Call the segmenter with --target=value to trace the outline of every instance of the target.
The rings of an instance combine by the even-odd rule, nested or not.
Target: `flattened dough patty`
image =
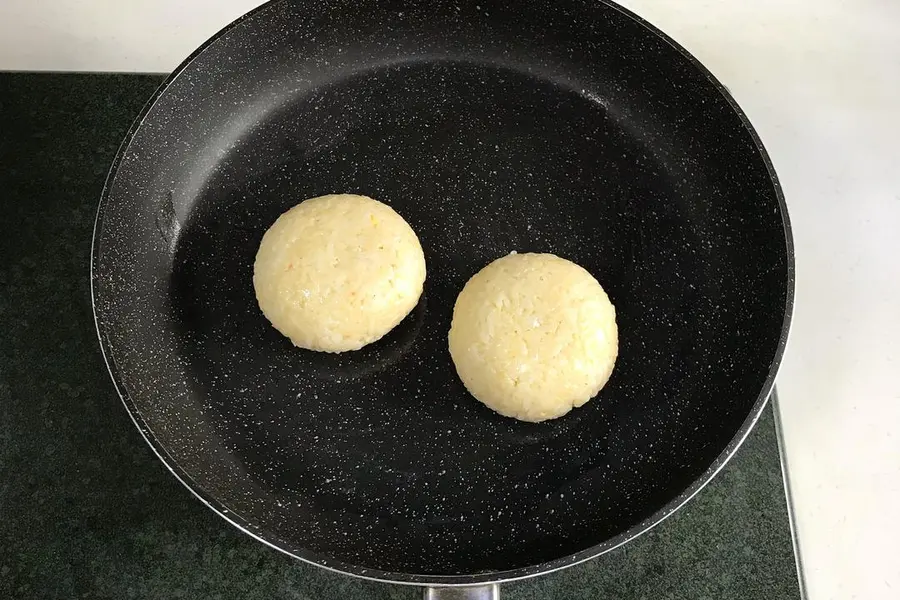
[[[457,299],[448,338],[450,353],[461,380],[474,397],[498,413],[526,421],[537,422],[560,417],[594,397],[610,378],[618,352],[618,335],[614,308],[603,288],[591,274],[576,264],[551,254],[529,254],[510,254],[487,265],[467,282]]]
[[[416,305],[422,292],[426,274],[424,254],[416,234],[403,218],[390,207],[369,197],[347,194],[334,194],[306,200],[281,215],[264,235],[255,259],[253,281],[257,300],[262,311],[271,324],[298,347],[327,352],[340,352],[356,350],[383,337],[405,318]]]

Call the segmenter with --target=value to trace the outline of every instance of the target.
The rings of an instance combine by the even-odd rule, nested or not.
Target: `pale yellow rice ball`
[[[422,292],[426,274],[424,254],[416,234],[403,218],[390,207],[369,197],[347,194],[334,194],[306,200],[281,215],[264,235],[255,259],[253,281],[257,300],[263,313],[275,328],[300,348],[329,352],[356,350],[383,337],[405,318],[416,305]]]
[[[491,262],[468,281],[456,300],[449,336],[449,351],[461,380],[474,397],[498,413],[525,421],[538,422],[559,417],[592,399],[609,380],[618,354],[618,335],[614,307],[602,287],[590,273],[576,264],[551,254],[513,254]]]

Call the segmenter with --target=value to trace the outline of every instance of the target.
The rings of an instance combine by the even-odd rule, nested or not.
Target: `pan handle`
[[[486,584],[488,585],[455,587],[430,587],[425,590],[424,595],[424,600],[499,600],[500,596],[500,588],[498,584]]]

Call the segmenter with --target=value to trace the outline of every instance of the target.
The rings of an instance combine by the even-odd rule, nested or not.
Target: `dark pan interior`
[[[219,35],[178,72],[156,98],[117,161],[97,219],[93,277],[98,326],[113,375],[138,424],[175,473],[224,516],[285,552],[357,574],[412,581],[471,574],[528,574],[599,553],[665,516],[712,475],[759,413],[781,352],[791,292],[790,254],[780,193],[758,141],[721,89],[693,60],[628,14],[595,0],[449,3],[352,1],[272,3]],[[535,426],[499,417],[469,397],[456,376],[445,345],[453,303],[464,282],[487,262],[512,251],[552,252],[585,266],[604,285],[619,311],[620,357],[611,381],[598,398],[563,418]],[[253,257],[263,232],[281,212],[307,197],[333,192],[366,193],[393,206],[419,234],[429,264],[425,295],[414,313],[384,340],[353,354],[326,355],[297,350],[269,326],[256,306],[251,281]]]

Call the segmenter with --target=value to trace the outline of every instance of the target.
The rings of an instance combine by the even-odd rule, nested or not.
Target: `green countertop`
[[[295,562],[244,535],[208,510],[168,473],[141,438],[118,399],[101,358],[92,319],[88,272],[92,226],[102,185],[120,140],[147,98],[161,81],[160,76],[118,75],[0,74],[0,393],[0,599],[95,598],[99,599],[160,598],[275,600],[419,599],[416,589],[360,581]],[[800,598],[772,412],[769,408],[742,448],[716,479],[679,512],[647,534],[609,554],[568,570],[504,587],[504,599],[543,599],[790,599]]]

